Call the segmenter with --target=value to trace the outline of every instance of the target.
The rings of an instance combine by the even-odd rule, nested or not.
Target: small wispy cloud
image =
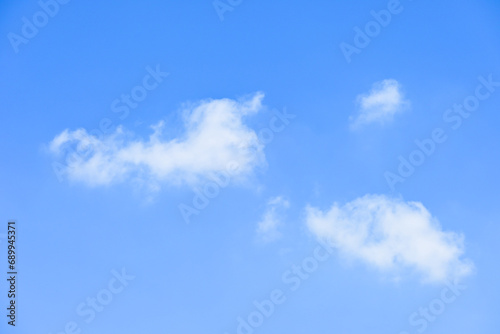
[[[376,122],[379,123],[383,123],[392,120],[394,115],[406,109],[409,105],[409,101],[405,100],[399,82],[393,79],[387,79],[382,81],[374,83],[371,90],[368,94],[362,94],[358,95],[356,101],[359,108],[356,115],[350,117],[350,125],[352,130],[357,129],[367,124]]]
[[[282,235],[279,229],[283,224],[283,220],[284,212],[290,207],[289,201],[280,196],[269,199],[266,210],[261,220],[258,224],[257,229],[257,233],[260,239],[265,242],[270,242],[279,239]]]
[[[231,175],[236,178],[244,177],[252,173],[256,167],[266,164],[262,146],[254,130],[245,125],[243,117],[260,111],[262,106],[263,93],[257,93],[246,99],[238,101],[229,99],[205,100],[191,106],[184,110],[184,133],[172,139],[166,131],[163,120],[152,126],[153,133],[146,139],[139,138],[119,127],[112,134],[99,138],[88,133],[85,129],[65,130],[54,138],[49,145],[50,151],[59,156],[69,151],[66,161],[72,162],[62,172],[69,180],[81,182],[90,186],[108,185],[120,182],[130,181],[149,185],[151,189],[158,189],[162,182],[181,184],[194,184],[208,178],[211,174],[226,170],[230,164],[238,168]]]
[[[347,257],[358,259],[381,270],[397,275],[406,268],[418,272],[425,282],[442,282],[461,278],[473,272],[473,263],[467,259],[461,259],[464,252],[464,236],[453,232],[442,231],[438,220],[432,216],[420,202],[409,202],[380,195],[367,195],[341,206],[336,203],[328,210],[324,212],[316,208],[308,207],[306,221],[309,229],[317,238],[329,243]]]

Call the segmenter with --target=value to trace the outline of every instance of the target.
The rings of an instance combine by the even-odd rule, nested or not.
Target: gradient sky
[[[499,306],[498,236],[500,232],[498,131],[500,87],[481,88],[490,94],[465,118],[451,120],[447,110],[475,95],[482,78],[500,82],[500,1],[438,1],[402,0],[388,23],[347,60],[342,51],[342,42],[355,47],[356,26],[363,31],[375,13],[392,6],[390,1],[218,1],[207,0],[190,2],[154,1],[143,3],[132,1],[91,3],[73,0],[59,6],[34,35],[19,42],[25,26],[42,9],[38,1],[0,2],[0,76],[1,118],[0,257],[6,257],[6,221],[16,219],[18,227],[18,322],[15,330],[6,324],[6,280],[0,284],[2,319],[0,333],[238,333],[239,316],[247,322],[255,307],[279,289],[285,295],[261,325],[239,333],[497,333]],[[388,269],[361,244],[344,244],[338,232],[325,228],[343,221],[348,232],[372,212],[368,204],[377,201],[388,210],[410,207],[418,201],[433,218],[415,212],[434,233],[450,232],[458,238],[445,246],[460,248],[463,254],[441,262],[436,252],[436,268],[412,257],[414,252],[398,253],[396,263]],[[106,159],[115,168],[99,182],[86,166],[78,163],[74,173],[57,174],[52,167],[67,164],[64,148],[54,146],[54,140],[66,130],[74,145],[104,124],[112,130],[97,141]],[[178,207],[182,204],[190,206],[197,190],[207,184],[206,174],[218,170],[233,156],[244,168],[186,223]],[[460,282],[466,288],[437,315],[427,319],[418,312],[442,301],[445,278],[428,282],[424,277],[436,274],[443,263],[455,270],[466,262],[472,265]],[[431,137],[434,130],[442,129],[446,138],[405,181],[390,187],[385,172],[397,173],[401,157],[408,159],[418,142]],[[200,128],[195,110],[211,103],[232,121],[227,138],[246,138],[252,147],[234,151],[233,142],[224,142],[219,128]],[[312,257],[321,240],[332,246],[332,253],[292,290],[290,269]],[[129,94],[157,68],[166,73],[136,106],[116,112],[123,94]],[[295,117],[268,142],[251,141],[284,110]],[[113,299],[91,320],[76,310],[98,296]],[[168,148],[134,166],[139,154],[130,148],[156,144]],[[417,245],[417,253],[435,246],[429,234],[403,237]],[[133,277],[121,290],[116,275],[123,270]],[[214,140],[220,162],[204,158]],[[161,120],[165,122],[157,139],[149,137]],[[164,172],[165,160],[177,164],[173,172]],[[333,206],[341,214],[336,218],[324,218]],[[366,121],[355,122],[360,115],[370,115]],[[205,116],[218,115],[207,109]]]

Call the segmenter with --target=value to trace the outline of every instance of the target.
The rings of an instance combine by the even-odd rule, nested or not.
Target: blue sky
[[[202,333],[497,333],[498,301],[499,207],[498,107],[500,100],[500,3],[496,1],[366,1],[360,2],[232,1],[86,3],[43,0],[0,4],[2,129],[0,147],[2,162],[0,201],[2,224],[0,247],[6,258],[6,221],[16,219],[18,228],[18,318],[13,329],[2,314],[1,333],[142,333],[153,332]],[[2,310],[9,303],[2,291]],[[0,289],[9,290],[4,279]]]

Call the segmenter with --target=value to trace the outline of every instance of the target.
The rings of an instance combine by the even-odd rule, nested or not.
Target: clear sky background
[[[7,282],[1,279],[1,333],[293,333],[498,333],[499,295],[499,159],[500,47],[500,1],[402,1],[394,8],[385,1],[219,1],[203,1],[99,2],[70,1],[48,9],[54,16],[36,14],[43,9],[37,1],[0,2],[0,86],[1,108],[0,240],[2,276],[7,272],[5,232],[8,219],[18,220],[18,316],[15,330],[6,324]],[[404,181],[389,186],[387,172],[397,175],[401,157],[407,160],[418,147],[415,141],[430,138],[437,128],[445,136]],[[225,172],[227,163],[236,161],[240,169],[202,208],[194,208],[193,197],[208,184],[211,174]],[[355,36],[387,6],[394,10],[389,21],[364,44]],[[260,321],[254,301],[269,300],[273,290],[283,291],[282,303],[274,304],[272,314]],[[122,95],[148,93],[124,116]],[[466,101],[480,101],[466,118],[448,110]],[[320,242],[332,247],[327,260],[321,262],[312,257]],[[294,116],[278,132],[269,129],[283,111]],[[311,271],[295,285],[290,280],[301,276],[290,268],[305,265]],[[124,288],[114,277],[123,269],[131,278]],[[90,320],[92,297],[105,302]],[[151,70],[169,74],[146,80],[148,91],[140,88]],[[461,290],[455,296],[447,285],[456,278]],[[111,129],[104,136],[92,131],[102,124]],[[180,208],[195,209],[187,221]],[[38,20],[37,33],[24,26]],[[358,50],[346,57],[345,44]],[[484,99],[473,100],[478,88]],[[272,141],[261,137],[272,132]]]

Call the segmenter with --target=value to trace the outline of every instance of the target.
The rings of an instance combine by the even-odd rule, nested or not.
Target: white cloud
[[[350,118],[351,124],[351,129],[355,129],[363,125],[375,122],[383,123],[392,119],[395,114],[404,110],[409,105],[408,101],[404,99],[403,93],[401,91],[401,85],[395,80],[391,79],[387,79],[380,82],[377,82],[373,84],[372,88],[368,94],[362,94],[357,96],[357,101],[359,108],[357,115],[355,117],[351,116]]]
[[[285,210],[289,208],[289,202],[285,199],[279,196],[272,198],[268,201],[266,210],[261,220],[258,224],[257,229],[257,233],[263,241],[268,242],[276,240],[281,237],[281,233],[278,228],[283,224],[282,219]]]
[[[380,195],[367,195],[341,206],[336,203],[326,212],[311,207],[307,207],[307,224],[310,230],[317,238],[327,242],[336,248],[344,255],[360,260],[381,270],[396,274],[405,268],[413,270],[420,274],[425,282],[443,282],[447,280],[460,278],[471,273],[473,269],[473,265],[471,261],[461,258],[464,252],[464,237],[460,234],[442,231],[439,222],[426,209],[420,202],[406,202]]]
[[[128,180],[148,184],[153,188],[157,188],[160,182],[195,184],[215,173],[231,170],[233,178],[243,178],[253,172],[256,167],[266,164],[262,145],[259,141],[257,134],[244,124],[243,117],[260,111],[263,93],[257,93],[250,98],[240,101],[225,99],[202,101],[184,111],[184,134],[175,138],[165,139],[169,134],[164,130],[164,123],[160,122],[153,126],[153,133],[146,140],[135,137],[119,126],[114,133],[99,139],[81,128],[74,131],[65,130],[53,139],[49,146],[50,150],[57,154],[65,153],[68,146],[72,148],[66,157],[71,163],[63,172],[70,180],[82,182],[90,186],[107,185]]]

